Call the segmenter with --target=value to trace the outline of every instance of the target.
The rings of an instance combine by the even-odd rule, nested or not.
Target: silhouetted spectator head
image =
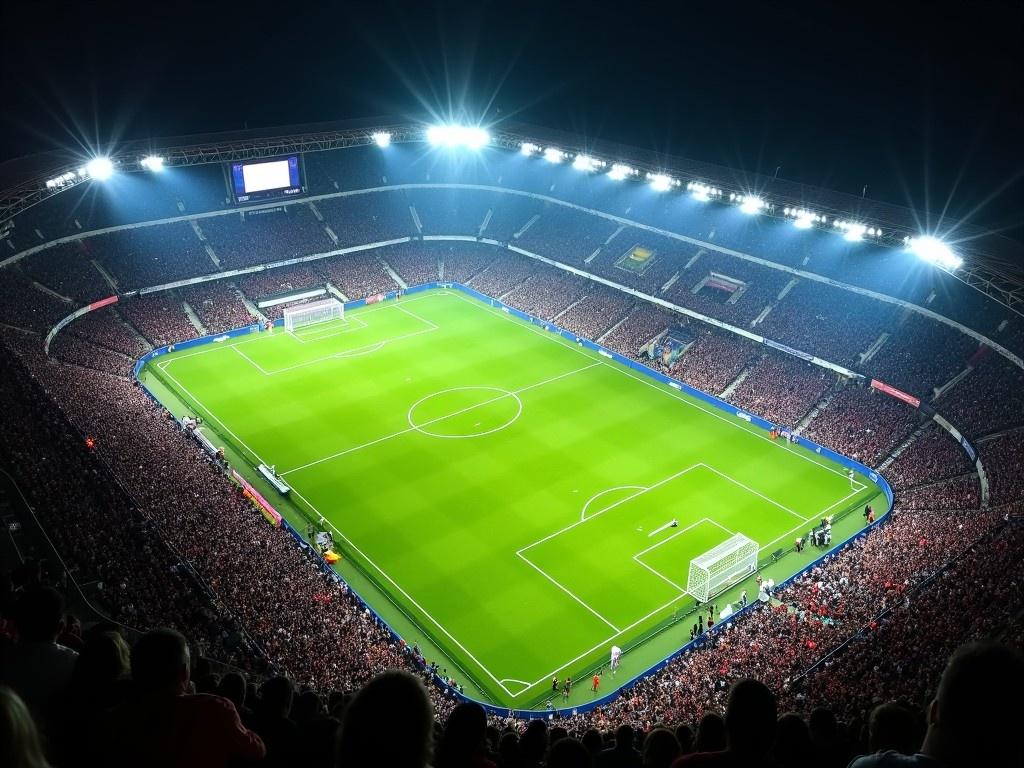
[[[456,706],[448,717],[436,751],[435,765],[439,768],[454,768],[471,765],[475,756],[480,754],[484,749],[487,724],[486,714],[479,704],[464,702]]]
[[[951,768],[966,766],[1019,766],[1024,764],[1024,744],[1018,730],[1019,708],[1009,703],[1018,701],[1024,688],[1024,658],[1018,650],[994,643],[973,643],[962,647],[953,654],[943,673],[935,698],[929,707],[928,720],[929,726],[922,752]]]
[[[560,740],[569,737],[569,732],[564,726],[556,725],[549,730],[549,746]]]
[[[615,733],[615,749],[621,751],[629,750],[633,748],[634,730],[632,726],[627,723],[623,723],[617,729]]]
[[[266,680],[260,688],[260,711],[279,717],[287,717],[291,709],[294,695],[294,687],[291,681],[287,677],[278,676]]]
[[[709,712],[704,715],[698,725],[695,746],[696,752],[720,751],[726,749],[726,732],[724,719],[717,713]]]
[[[680,753],[683,755],[693,753],[695,736],[692,728],[686,724],[680,724],[675,728],[674,733],[680,748]]]
[[[663,727],[653,729],[648,733],[644,741],[642,759],[644,768],[668,768],[680,754],[680,747],[673,732]]]
[[[536,719],[530,721],[519,742],[521,754],[524,762],[530,762],[539,763],[542,759],[547,750],[548,742],[548,736],[546,724],[543,720]]]
[[[407,673],[393,670],[376,676],[356,694],[346,709],[338,743],[337,764],[340,768],[376,768],[383,765],[392,768],[423,768],[427,764],[433,715],[426,691],[419,679]]]
[[[6,768],[48,768],[48,764],[44,757],[39,736],[34,722],[25,704],[15,692],[5,686],[0,686],[0,764]]]
[[[517,766],[521,764],[521,754],[518,734],[512,731],[505,731],[500,738],[497,750],[501,766]]]
[[[127,677],[129,670],[129,648],[119,633],[97,633],[90,636],[83,646],[77,659],[72,681],[75,688],[82,691],[89,690],[94,691],[101,686],[107,685]]]
[[[291,711],[291,717],[297,724],[309,721],[323,714],[323,706],[319,696],[314,691],[306,690],[295,697]]]
[[[602,751],[604,745],[600,732],[592,728],[586,731],[582,738],[582,743],[591,755],[595,757]]]
[[[15,618],[20,640],[26,642],[55,642],[64,627],[64,601],[60,593],[50,587],[35,587],[24,592],[16,605]]]
[[[777,725],[777,712],[775,695],[762,683],[751,679],[743,679],[734,684],[729,693],[725,719],[725,724],[728,746],[731,751],[741,751],[756,754],[765,754],[769,752],[774,742]]]
[[[163,694],[180,695],[186,692],[190,678],[190,656],[187,641],[179,632],[165,627],[148,631],[135,644],[131,652],[130,660],[133,683],[139,692],[149,694]]]
[[[226,674],[221,678],[218,691],[219,695],[231,701],[235,706],[237,711],[242,712],[245,707],[247,687],[246,682],[242,675],[236,672],[231,672]]]
[[[592,757],[583,744],[574,738],[564,737],[552,743],[548,753],[546,768],[592,768]]]
[[[805,721],[799,715],[792,713],[787,713],[779,717],[777,727],[773,751],[777,763],[781,766],[810,766],[813,752],[809,729]]]
[[[904,707],[891,701],[878,706],[871,712],[868,728],[869,740],[869,752],[873,753],[892,750],[906,755],[913,755],[921,746],[920,735],[915,715]]]

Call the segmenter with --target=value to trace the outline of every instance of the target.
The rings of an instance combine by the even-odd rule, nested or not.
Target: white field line
[[[672,534],[661,541],[656,543],[633,555],[633,559],[636,559],[657,548],[667,543],[676,537],[685,533],[703,522],[713,522],[706,518],[702,518]]]
[[[390,343],[437,331],[437,326],[394,336],[352,349],[336,352],[317,358],[270,371],[266,375],[275,375],[321,363],[330,360],[335,360],[358,355],[362,353],[375,351]]]
[[[248,337],[237,337],[241,340],[232,340],[226,345],[234,347],[265,340],[288,332],[279,329],[278,333],[262,331],[252,334]],[[174,353],[174,357],[167,361],[169,363],[188,358],[194,356],[222,351],[226,347],[221,344],[208,344],[199,350],[182,354]],[[359,314],[360,316],[395,308],[398,304],[390,303],[383,303],[365,308],[360,308]],[[434,293],[428,293],[422,296],[406,300],[405,304],[423,300],[433,297]]]
[[[618,490],[625,490],[629,489],[636,490],[647,490],[647,486],[635,485],[624,485],[622,486],[615,486],[598,492],[591,496],[584,505],[581,514],[581,522],[586,519],[586,514],[590,505],[600,497],[608,493]]]
[[[601,361],[611,369],[635,379],[656,390],[672,397],[685,405],[698,409],[758,439],[764,440],[785,450],[787,446],[759,433],[763,430],[750,430],[719,412],[717,408],[704,406],[690,399],[674,389],[663,387],[646,376],[637,375],[621,364],[612,364],[603,360]],[[549,332],[520,320],[514,316],[479,300],[463,296],[457,290],[452,295],[491,314],[500,316],[567,348],[592,359],[597,354],[578,347],[560,335]],[[797,451],[788,451],[792,455],[816,465],[827,471],[846,477],[846,472],[835,469]],[[733,406],[742,411],[738,406]]]
[[[232,346],[231,349],[252,365],[263,375],[270,375],[267,371],[255,361],[247,355],[240,349],[236,346]]]
[[[321,458],[303,465],[278,473],[282,476],[297,472],[308,468],[411,432],[419,431],[423,427],[428,426],[434,423],[457,416],[475,409],[498,401],[542,386],[555,381],[596,367],[600,363],[593,363],[588,365],[500,395],[458,410],[454,412],[433,418],[414,427],[410,427],[375,439],[370,441]]]
[[[419,611],[426,617],[490,678],[508,695],[514,697],[520,694],[514,694],[458,640],[383,570],[361,550],[340,530],[300,493],[293,486],[292,493],[299,497],[309,508],[319,516],[345,541],[347,545],[377,571]],[[457,660],[449,659],[454,662]]]
[[[436,324],[406,309],[405,306],[399,303],[396,303],[392,306],[405,314],[410,316],[417,320],[434,328],[435,330],[439,328]]]
[[[714,473],[738,486],[744,490],[762,499],[772,505],[797,518],[805,522],[814,518],[807,518],[777,502],[767,496],[734,479],[730,476],[708,465],[704,464],[702,466]]]
[[[681,593],[685,594],[687,590],[662,574],[654,568],[641,560],[637,559],[634,555],[634,561],[646,569],[653,574],[661,579]]]
[[[518,550],[515,554],[520,554],[586,522],[592,520],[610,510],[647,492],[663,485],[702,465],[698,463],[671,475],[659,481],[648,487],[627,496],[603,508],[584,519],[572,523]]]
[[[705,518],[706,521],[719,528],[731,536],[735,535],[735,532],[726,527],[715,520],[709,518]]]
[[[352,318],[344,320],[340,323],[333,323],[329,326],[322,326],[307,333],[286,330],[285,333],[293,338],[299,343],[304,344],[313,343],[349,333],[366,328],[367,324],[356,316]]]
[[[530,560],[520,551],[515,554],[529,565],[589,612],[617,633],[621,631],[613,623],[609,621],[584,601]]]

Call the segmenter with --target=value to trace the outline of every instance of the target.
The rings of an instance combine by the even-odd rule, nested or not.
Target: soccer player
[[[556,675],[552,680],[552,691],[553,693],[557,693],[558,689],[558,679]]]
[[[595,673],[592,680],[592,692],[597,693],[599,689],[601,679],[599,673]]]
[[[855,476],[854,469],[850,468],[847,473],[848,478],[850,481],[850,485],[852,491],[855,487]]]
[[[571,690],[571,677],[566,677],[563,687],[563,700],[567,701],[569,698]]]

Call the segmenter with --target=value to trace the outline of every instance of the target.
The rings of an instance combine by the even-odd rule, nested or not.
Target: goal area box
[[[344,319],[344,305],[336,299],[325,299],[283,309],[284,326],[289,332],[300,328],[337,319]]]
[[[719,593],[737,581],[756,571],[759,547],[756,542],[741,534],[734,534],[729,539],[691,561],[689,569],[687,592],[701,602],[707,602],[709,598]]]

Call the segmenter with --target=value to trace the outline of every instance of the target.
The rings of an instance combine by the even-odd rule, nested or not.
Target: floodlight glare
[[[605,162],[586,155],[581,154],[576,156],[573,163],[573,168],[580,171],[587,172],[592,172],[604,166]]]
[[[532,156],[540,151],[540,147],[533,143],[529,142],[525,142],[521,144],[520,151],[524,156]]]
[[[691,196],[696,200],[702,202],[707,202],[713,197],[721,196],[721,191],[718,189],[697,181],[692,181],[687,184],[687,189],[691,191]]]
[[[948,245],[937,238],[927,235],[905,239],[909,250],[917,255],[923,260],[937,265],[948,270],[954,270],[962,266],[963,262],[952,250]]]
[[[109,158],[103,157],[97,157],[87,163],[85,170],[88,176],[94,179],[102,181],[108,179],[113,175],[114,169],[113,164]]]
[[[748,215],[758,214],[766,205],[765,201],[760,197],[752,195],[738,196],[737,199],[741,200],[740,211]]]
[[[145,169],[154,172],[161,172],[164,167],[164,158],[159,156],[150,155],[145,157],[140,161],[140,165]]]
[[[554,147],[549,147],[544,150],[543,155],[545,160],[551,163],[561,163],[565,157],[565,153]]]
[[[623,180],[630,176],[636,175],[637,171],[628,165],[616,163],[612,165],[607,177],[617,181]]]
[[[653,190],[657,192],[665,192],[670,190],[678,182],[667,175],[663,174],[654,174],[648,173],[646,178],[650,181],[650,185]]]
[[[806,211],[798,213],[794,211],[793,213],[797,215],[794,221],[794,226],[799,229],[808,229],[812,226],[814,219],[812,214]]]
[[[434,146],[443,146],[448,148],[465,147],[472,149],[478,149],[490,143],[490,134],[482,128],[453,125],[431,126],[427,132],[427,141]]]
[[[374,132],[371,137],[376,145],[381,148],[385,148],[391,145],[392,134],[389,132]]]

